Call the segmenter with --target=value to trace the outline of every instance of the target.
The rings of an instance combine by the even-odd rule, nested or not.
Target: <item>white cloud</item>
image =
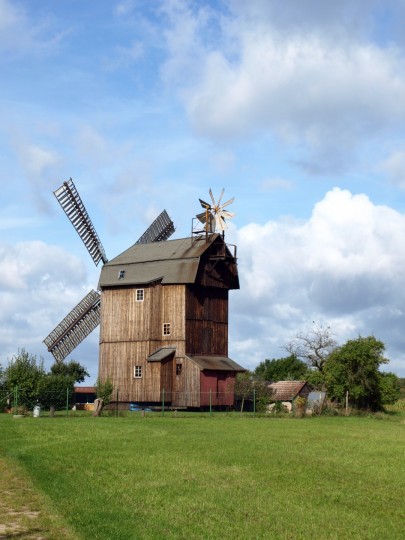
[[[404,305],[405,255],[402,246],[405,229],[405,216],[387,207],[374,205],[364,194],[354,195],[347,191],[336,188],[326,194],[323,200],[317,203],[309,220],[305,222],[270,222],[264,225],[251,224],[240,229],[236,235],[241,283],[241,291],[232,293],[234,333],[238,336],[234,347],[244,355],[238,361],[251,363],[252,357],[244,352],[243,344],[254,338],[255,344],[251,353],[264,359],[270,355],[283,356],[282,346],[297,332],[310,325],[313,320],[330,325],[342,341],[359,334],[366,335],[372,334],[391,343],[394,355],[399,356],[405,344],[401,329],[405,323]]]
[[[0,244],[0,343],[1,355],[0,362],[4,365],[6,359],[17,353],[19,348],[25,348],[34,354],[46,357],[48,362],[53,363],[42,341],[49,333],[91,289],[83,263],[59,247],[48,245],[39,241],[21,243],[14,245]]]
[[[399,44],[387,46],[368,39],[372,22],[364,6],[352,8],[349,2],[340,3],[338,8],[322,2],[305,2],[293,8],[273,2],[238,2],[230,2],[228,12],[213,12],[206,7],[192,10],[182,3],[172,2],[165,9],[170,23],[165,34],[169,55],[163,70],[165,81],[177,87],[195,132],[205,137],[229,140],[269,133],[295,148],[297,156],[295,162],[312,173],[337,172],[350,166],[365,138],[386,136],[387,132],[401,128],[405,117],[405,55]],[[288,25],[292,13],[295,23]],[[363,30],[354,32],[358,24]]]

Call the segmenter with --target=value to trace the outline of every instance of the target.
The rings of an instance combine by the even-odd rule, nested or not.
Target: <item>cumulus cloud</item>
[[[193,9],[172,1],[167,9],[171,26],[165,31],[169,55],[163,71],[165,79],[178,86],[191,123],[198,134],[215,139],[243,138],[268,133],[274,134],[286,143],[297,146],[297,163],[313,174],[344,170],[355,158],[365,136],[382,136],[389,130],[401,128],[405,114],[405,59],[403,49],[398,45],[370,41],[372,22],[365,9],[347,2],[337,4],[309,1],[290,6],[273,2],[238,2],[229,3],[229,12],[214,13],[207,8]],[[362,31],[349,31],[360,26]],[[206,31],[208,21],[212,32]]]
[[[19,348],[25,348],[30,352],[46,358],[48,364],[53,362],[42,341],[49,333],[91,289],[83,262],[60,248],[38,241],[17,243],[16,245],[0,244],[0,290],[1,294],[0,325],[0,343],[1,355],[0,362],[4,367],[7,359],[16,354]],[[97,358],[97,348],[93,352]]]
[[[374,205],[367,196],[335,188],[316,204],[310,218],[304,222],[280,221],[263,225],[251,224],[240,229],[236,235],[242,291],[233,293],[234,319],[236,338],[236,350],[244,351],[244,343],[250,343],[254,334],[256,345],[243,359],[248,366],[267,357],[283,355],[282,346],[297,332],[310,325],[313,320],[330,325],[342,341],[359,334],[368,335],[373,333],[382,340],[394,334],[393,328],[402,328],[405,321],[403,310],[405,299],[402,285],[405,279],[405,255],[401,246],[405,230],[405,216],[387,207]],[[399,330],[395,338],[395,355],[399,356],[405,344]]]

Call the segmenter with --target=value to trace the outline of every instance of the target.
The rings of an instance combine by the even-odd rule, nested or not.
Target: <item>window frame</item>
[[[171,323],[169,322],[165,322],[167,323],[163,323],[162,332],[164,337],[165,336],[170,336],[171,334]]]
[[[134,365],[133,375],[134,379],[142,379],[143,377],[143,366],[141,365]]]
[[[135,298],[136,302],[143,302],[145,297],[145,293],[143,288],[137,288],[135,292]]]

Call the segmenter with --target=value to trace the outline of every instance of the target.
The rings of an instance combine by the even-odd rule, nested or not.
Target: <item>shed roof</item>
[[[110,286],[144,284],[160,281],[164,284],[179,284],[194,283],[196,279],[200,258],[215,241],[223,238],[218,234],[212,234],[207,238],[187,238],[142,244],[135,244],[125,251],[104,265],[100,275],[99,288]],[[124,271],[124,277],[120,277],[120,271]]]
[[[244,368],[228,357],[220,356],[210,356],[190,355],[185,356],[200,367],[201,370],[229,371],[239,372],[243,372],[247,371]]]
[[[158,362],[164,360],[174,353],[175,353],[176,349],[174,348],[165,347],[157,350],[153,353],[146,359],[149,361],[156,361]]]
[[[300,393],[307,383],[306,381],[280,381],[269,384],[269,388],[273,391],[271,398],[276,401],[291,401]]]

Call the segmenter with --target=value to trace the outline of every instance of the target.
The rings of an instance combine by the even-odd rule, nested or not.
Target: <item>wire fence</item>
[[[124,416],[159,416],[176,417],[189,416],[196,413],[211,416],[228,414],[233,415],[255,416],[259,415],[292,414],[296,416],[303,416],[309,413],[316,413],[319,404],[309,402],[305,399],[299,398],[290,402],[274,402],[270,399],[256,394],[255,390],[242,396],[235,396],[230,392],[216,392],[212,391],[195,393],[165,391],[164,389],[160,393],[159,400],[153,402],[133,401],[129,400],[128,396],[118,390],[114,391],[110,401],[103,411],[102,415],[119,417]],[[20,416],[86,416],[93,415],[95,394],[75,392],[71,386],[55,391],[45,391],[34,397],[24,388],[16,386],[11,390],[0,390],[0,411]]]

